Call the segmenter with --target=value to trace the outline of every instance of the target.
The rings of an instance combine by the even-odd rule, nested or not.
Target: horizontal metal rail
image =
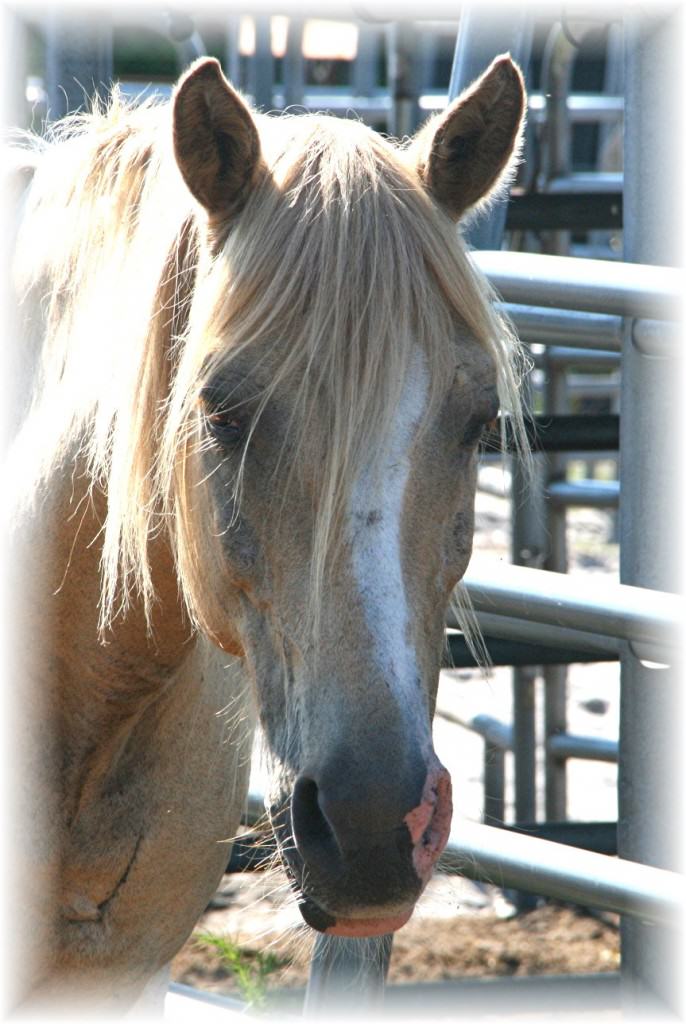
[[[514,824],[498,823],[499,828],[518,834],[584,850],[589,850],[616,856],[616,821],[527,821]],[[274,836],[255,831],[246,833],[234,840],[226,870],[226,874],[236,874],[242,871],[259,871],[272,866],[279,859]]]
[[[348,86],[335,89],[326,86],[318,87],[308,86],[300,104],[308,109],[347,113],[352,111],[370,118],[383,118],[392,114],[393,100],[388,91],[377,89],[366,95],[352,92]],[[588,94],[576,94],[568,97],[567,105],[571,123],[614,123],[623,116],[623,97]],[[445,109],[449,98],[445,92],[429,90],[418,97],[419,110],[427,113]],[[530,120],[537,121],[545,117],[545,98],[538,94],[529,95],[529,108]],[[273,108],[278,109],[284,106],[286,99],[282,89],[276,88],[273,98]]]
[[[388,90],[379,89],[365,95],[351,91],[349,87],[334,88],[309,86],[304,94],[300,105],[308,109],[347,113],[351,111],[371,117],[384,118],[392,112],[393,100]],[[571,123],[615,123],[623,114],[623,97],[594,94],[577,94],[568,97],[567,106]],[[152,85],[143,87],[139,82],[124,81],[118,84],[126,97],[137,100],[143,92],[147,98],[151,92],[165,98],[172,96],[173,84],[166,82],[157,82]],[[422,111],[429,112],[445,109],[448,101],[447,93],[443,91],[427,91],[418,98],[419,106]],[[534,93],[529,96],[528,103],[531,121],[536,121],[545,117],[545,97]],[[272,103],[274,109],[282,109],[287,101],[282,88],[276,88]]]
[[[598,660],[614,660],[619,656],[620,643],[617,639],[567,627],[541,623],[491,612],[477,611],[476,617],[480,630],[485,636],[496,637],[569,649],[574,652],[582,652],[598,656]],[[452,628],[459,628],[457,621],[451,612],[446,619],[448,625]]]
[[[539,623],[566,627],[660,649],[671,658],[679,644],[679,636],[684,620],[684,599],[677,595],[614,583],[603,580],[590,585],[588,578],[516,566],[499,566],[498,572],[480,571],[473,565],[463,581],[476,611],[494,613]]]
[[[683,304],[683,283],[681,271],[669,267],[527,253],[500,251],[476,251],[471,253],[472,260],[488,278],[506,302],[527,304],[629,317],[663,320],[678,320]]]
[[[512,832],[601,853],[617,855],[617,822],[566,822],[527,822],[514,825],[498,823],[498,828]],[[273,834],[267,835],[261,832],[246,832],[235,839],[232,845],[230,858],[224,872],[230,874],[268,869],[278,862],[278,848]]]
[[[598,737],[584,736],[565,733],[559,733],[549,737],[547,743],[547,749],[559,760],[578,759],[600,761],[610,763],[616,763],[618,759],[618,742]]]
[[[576,759],[600,761],[610,763],[616,763],[618,755],[618,742],[602,738],[565,733],[559,733],[548,738],[547,747],[558,760]],[[437,715],[447,721],[460,726],[482,737],[487,744],[505,752],[513,750],[514,731],[511,725],[486,714],[479,714],[470,718],[462,716],[440,706],[436,710]]]
[[[497,303],[497,308],[511,320],[521,340],[529,344],[573,347],[583,349],[601,349],[620,353],[622,344],[622,320],[620,316],[571,310],[552,309],[530,304]]]
[[[513,888],[581,905],[634,916],[644,920],[676,926],[681,923],[684,909],[685,882],[683,876],[676,873],[512,832],[491,826],[461,820],[453,825],[449,843],[439,863],[441,870],[458,873],[468,878],[506,888]]]
[[[567,175],[561,175],[546,182],[545,187],[547,193],[572,193],[576,194],[585,192],[614,193],[622,194],[623,188],[623,172],[575,172]]]
[[[566,346],[550,346],[545,353],[534,353],[533,358],[535,367],[546,368],[551,365],[557,367],[580,367],[615,371],[621,367],[621,355],[619,351],[614,351],[598,349],[585,349],[580,351],[578,347]]]
[[[169,983],[168,994],[165,1000],[165,1016],[179,1020],[191,1019],[198,1022],[219,1020],[222,1011],[222,1019],[228,1021],[237,1019],[236,1014],[245,1015],[250,1008],[248,1004],[239,999],[198,989],[180,982],[173,981]],[[203,1013],[203,1007],[211,1007],[215,1012]]]
[[[567,97],[567,111],[571,123],[615,123],[623,117],[624,101],[623,96],[609,96],[605,94],[592,94],[574,94]],[[546,97],[539,93],[531,93],[528,98],[528,107],[529,119],[532,123],[544,119],[546,115]],[[445,92],[437,92],[429,91],[420,97],[419,104],[422,110],[431,111],[444,109],[448,98]],[[356,100],[354,96],[349,106],[355,107]]]
[[[620,492],[619,481],[586,480],[582,482],[568,482],[564,481],[552,482],[546,487],[546,493],[552,504],[565,507],[576,506],[599,508],[615,508],[619,506]]]

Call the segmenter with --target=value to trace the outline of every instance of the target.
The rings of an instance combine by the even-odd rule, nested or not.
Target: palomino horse
[[[504,55],[446,112],[398,147],[355,121],[319,116],[265,117],[251,112],[212,59],[199,61],[182,77],[170,106],[112,107],[68,122],[25,156],[35,171],[20,231],[16,272],[28,332],[23,355],[33,386],[10,465],[17,488],[14,541],[17,605],[15,671],[24,682],[17,756],[17,812],[24,839],[15,874],[28,946],[22,986],[51,1000],[78,992],[123,1011],[183,944],[218,883],[245,801],[253,720],[259,716],[274,762],[268,809],[304,920],[319,932],[360,937],[390,932],[406,923],[447,839],[451,814],[450,777],[433,750],[431,729],[446,606],[470,559],[478,441],[502,402],[517,420],[517,349],[458,238],[454,223],[493,193],[515,162],[525,102],[521,74]]]

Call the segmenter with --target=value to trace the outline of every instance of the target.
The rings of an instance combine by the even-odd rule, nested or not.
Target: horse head
[[[227,651],[245,659],[274,767],[269,809],[283,859],[300,899],[302,915],[313,928],[338,935],[367,936],[395,930],[407,920],[448,838],[452,807],[450,777],[432,749],[431,724],[441,662],[445,609],[471,555],[478,442],[513,382],[488,292],[467,261],[454,223],[491,196],[515,160],[525,102],[521,75],[508,57],[500,57],[469,90],[404,146],[394,146],[357,123],[322,117],[268,119],[252,113],[210,60],[199,62],[179,82],[173,104],[174,149],[180,173],[196,201],[205,241],[169,406],[179,570],[198,626]]]

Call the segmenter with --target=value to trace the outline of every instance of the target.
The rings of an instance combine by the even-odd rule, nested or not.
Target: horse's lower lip
[[[334,912],[324,910],[310,897],[303,894],[299,904],[299,908],[305,923],[318,932],[334,936],[357,938],[369,938],[394,932],[407,923],[414,909],[414,905],[399,913],[382,916],[371,916],[347,917],[338,915]]]
[[[326,928],[326,934],[345,937],[361,938],[378,936],[394,932],[406,924],[412,913],[412,909],[405,913],[388,917],[349,919],[337,917],[335,924]]]

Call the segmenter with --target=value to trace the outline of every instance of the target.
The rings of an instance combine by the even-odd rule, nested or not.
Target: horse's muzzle
[[[283,829],[280,838],[289,873],[302,894],[300,908],[304,919],[314,929],[331,934],[365,938],[394,931],[406,923],[448,839],[452,809],[450,775],[433,754],[431,766],[415,789],[415,800],[401,807],[402,800],[396,800],[391,819],[387,807],[375,813],[374,805],[365,800],[363,789],[356,800],[355,787],[345,786],[345,800],[340,792],[328,793],[309,775],[302,775],[296,780],[291,801],[290,830],[293,842],[287,842]]]

